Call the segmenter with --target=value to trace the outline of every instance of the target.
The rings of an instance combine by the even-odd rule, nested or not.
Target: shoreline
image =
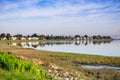
[[[75,40],[68,40],[70,39],[66,40],[62,40],[64,39],[59,40],[55,40],[53,39],[51,40],[0,40],[0,42],[27,42],[38,41],[42,41],[40,42],[45,41],[99,41],[97,42],[102,41],[107,41],[120,40],[120,39],[87,39],[83,40],[85,39]]]

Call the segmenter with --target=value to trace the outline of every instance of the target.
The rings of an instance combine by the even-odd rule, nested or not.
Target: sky
[[[120,0],[0,0],[0,33],[4,33],[19,34],[17,33],[24,34],[31,34],[35,33],[40,34],[44,34],[63,35],[73,35],[77,34],[84,35],[84,34],[91,35],[119,35],[120,33]]]

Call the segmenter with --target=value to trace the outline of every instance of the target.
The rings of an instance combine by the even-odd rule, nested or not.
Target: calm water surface
[[[25,48],[33,48],[39,50],[45,50],[52,51],[67,52],[71,52],[81,54],[79,53],[86,54],[91,54],[98,55],[113,56],[120,56],[120,40],[114,40],[112,41],[103,41],[105,42],[98,41],[100,42],[94,41],[51,41],[35,42],[30,42],[14,43],[10,43],[7,45],[17,45],[21,46]]]
[[[92,65],[82,65],[83,67],[91,69],[109,69],[107,68],[112,69],[114,69],[118,71],[120,71],[120,67],[109,66],[105,65],[100,65],[96,66]]]

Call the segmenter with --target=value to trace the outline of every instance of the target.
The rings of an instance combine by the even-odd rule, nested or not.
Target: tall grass
[[[37,79],[40,80],[50,80],[51,79],[52,80],[53,78],[48,76],[42,68],[38,67],[38,66],[33,64],[33,63],[29,61],[25,61],[18,59],[13,55],[8,54],[10,53],[4,52],[0,52],[0,68],[10,71],[25,72],[31,72],[29,73],[34,74],[38,76]]]

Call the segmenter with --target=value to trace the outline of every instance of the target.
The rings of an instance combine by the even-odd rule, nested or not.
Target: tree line
[[[86,35],[82,36],[80,35],[68,36],[63,36],[59,35],[61,36],[51,35],[39,35],[35,33],[31,35],[27,35],[25,36],[21,34],[12,35],[9,33],[1,33],[0,36],[0,40],[4,40],[3,39],[7,40],[11,40],[13,37],[17,39],[16,40],[26,39],[26,40],[30,38],[33,39],[31,38],[35,38],[39,40],[86,40],[91,39],[89,40],[94,39],[112,39],[111,36],[106,36],[96,35],[90,36]]]

